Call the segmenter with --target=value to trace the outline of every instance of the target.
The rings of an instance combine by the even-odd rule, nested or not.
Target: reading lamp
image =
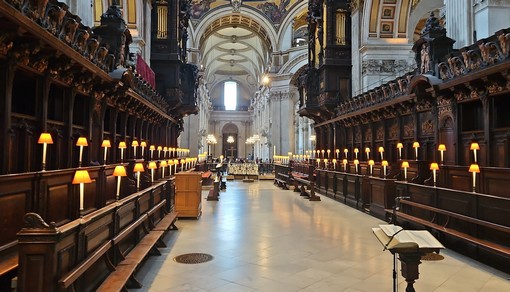
[[[368,161],[368,165],[370,166],[370,176],[374,175],[373,174],[373,167],[375,163],[374,160],[372,160],[372,159]]]
[[[332,161],[333,165],[333,168],[336,172],[336,167],[337,159],[333,159]]]
[[[166,157],[166,154],[168,150],[168,147],[164,146],[166,147],[163,147],[163,153],[164,151],[163,159],[167,158]]]
[[[142,163],[136,163],[134,167],[133,172],[136,172],[137,174],[137,191],[139,190],[140,182],[140,173],[145,171]]]
[[[149,147],[150,153],[150,158],[152,161],[153,157],[153,151],[157,149],[154,147],[156,146],[152,145]]]
[[[80,203],[80,211],[84,210],[84,184],[87,183],[91,183],[92,181],[87,170],[77,170],[75,173],[72,183],[73,184],[79,184],[80,190],[80,199],[79,197]]]
[[[162,146],[157,146],[158,156],[157,158],[159,159],[160,157],[160,153],[162,150]]]
[[[143,159],[144,157],[144,151],[146,146],[147,148],[147,143],[144,141],[143,140],[140,144],[141,150],[141,155]]]
[[[149,161],[148,169],[152,170],[151,171],[151,183],[153,183],[154,179],[154,169],[158,169],[157,168],[156,162],[152,161],[150,163]]]
[[[84,137],[79,137],[75,145],[80,147],[79,158],[79,167],[83,166],[82,165],[83,147],[89,146],[86,138]]]
[[[345,157],[347,160],[348,156],[348,150],[346,147],[344,150]]]
[[[330,157],[331,150],[329,149],[327,149],[326,153],[327,151],[328,160]]]
[[[354,160],[355,168],[355,173],[358,174],[358,170],[359,160],[357,159]]]
[[[401,166],[404,170],[404,179],[407,183],[407,168],[409,168],[409,164],[408,161],[403,161],[402,164],[402,166]]]
[[[399,152],[399,159],[402,159],[402,153],[403,143],[400,142],[396,144],[398,145],[396,146]]]
[[[112,175],[117,177],[117,184],[116,199],[118,200],[120,196],[121,178],[121,177],[126,176],[127,176],[125,167],[121,165],[117,166],[116,166]]]
[[[436,171],[440,169],[439,168],[438,163],[434,163],[436,162],[432,163],[431,163],[430,167],[430,170],[434,171],[433,172],[433,179],[434,187],[436,187]]]
[[[480,169],[478,165],[479,164],[471,164],[469,170],[470,173],[471,171],[473,178],[473,192],[476,192],[476,173],[480,173]]]
[[[317,167],[320,167],[320,158],[318,158],[316,159],[317,163]]]
[[[183,157],[180,161],[181,165],[181,171],[184,171],[184,168],[186,161]]]
[[[167,162],[168,167],[169,165],[169,175],[172,175],[172,167],[174,164],[172,159],[169,159]]]
[[[379,152],[381,156],[381,161],[384,160],[383,154],[384,152],[384,147],[380,146],[378,149]]]
[[[359,149],[358,148],[354,148],[355,158],[356,160],[358,157]]]
[[[365,150],[367,156],[367,160],[369,160],[370,150],[370,148],[368,147],[366,147]]]
[[[38,140],[38,144],[43,144],[43,149],[42,164],[42,168],[43,172],[45,170],[46,162],[47,144],[53,144],[53,141],[50,133],[41,133],[41,134]]]
[[[174,175],[176,172],[177,174],[177,168],[179,163],[178,159],[174,159],[173,162],[173,163],[175,167]]]
[[[160,166],[162,169],[162,178],[166,177],[165,176],[165,169],[167,166],[167,162],[164,160],[160,162]]]
[[[137,140],[133,140],[131,145],[134,149],[134,157],[136,160],[137,152],[137,148],[139,145]]]
[[[480,147],[478,143],[477,142],[473,142],[472,144],[471,142],[470,150],[473,150],[474,156],[474,161],[476,165],[477,162],[477,150],[480,150]]]
[[[418,149],[420,146],[419,142],[414,142],[413,144],[413,148],[415,148],[415,152],[416,160],[418,160]]]
[[[127,147],[126,142],[122,141],[120,142],[119,143],[118,148],[120,149],[121,153],[121,162],[123,162],[124,154],[124,149],[128,148]]]
[[[336,154],[336,159],[339,159],[339,154],[340,150],[338,149],[335,150]]]
[[[384,160],[381,163],[381,164],[383,167],[383,174],[384,178],[386,178],[387,168],[388,164],[389,165],[388,161]]]
[[[107,140],[103,140],[101,147],[104,147],[104,165],[106,165],[107,161],[107,149],[112,146],[111,145],[110,140],[106,139]]]
[[[342,164],[343,162],[344,172],[346,172],[346,166],[348,162],[348,160],[347,159],[343,159]]]
[[[445,163],[444,162],[444,151],[446,151],[446,147],[445,144],[439,144],[438,149],[438,151],[440,151],[441,160],[441,164]]]

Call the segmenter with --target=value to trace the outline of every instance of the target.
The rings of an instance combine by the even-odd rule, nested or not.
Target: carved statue
[[[420,54],[421,61],[420,72],[422,74],[424,74],[430,71],[430,63],[429,48],[428,43],[423,43],[422,46]]]

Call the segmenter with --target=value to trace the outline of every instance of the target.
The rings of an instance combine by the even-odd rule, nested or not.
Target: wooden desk
[[[175,208],[178,213],[178,217],[192,217],[196,218],[200,217],[201,213],[201,196],[202,186],[201,184],[202,176],[201,172],[183,172],[175,174]]]

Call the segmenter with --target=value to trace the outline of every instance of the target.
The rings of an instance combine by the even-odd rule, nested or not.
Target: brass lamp
[[[133,140],[131,145],[134,149],[134,157],[136,160],[137,154],[137,148],[139,145],[137,140]]]
[[[154,169],[157,169],[157,165],[156,162],[152,161],[150,163],[149,161],[148,169],[152,170],[151,171],[151,183],[153,183],[154,179]]]
[[[470,150],[473,150],[474,156],[474,161],[476,165],[477,162],[477,150],[480,150],[480,147],[478,143],[476,142],[472,142],[470,146]]]
[[[438,151],[440,151],[441,161],[442,165],[444,162],[444,151],[446,151],[446,147],[445,144],[439,144],[438,149]]]
[[[404,179],[407,183],[407,168],[409,168],[409,164],[408,161],[403,161],[402,164],[402,166],[401,166],[404,170]]]
[[[136,163],[134,167],[133,172],[136,172],[137,174],[137,191],[139,190],[140,182],[140,173],[145,171],[142,163]]]
[[[402,152],[403,144],[404,143],[398,142],[396,148],[397,146],[397,148],[399,152],[399,159],[402,159]]]
[[[419,142],[413,142],[413,147],[415,150],[415,155],[417,161],[418,159],[418,149],[420,146]]]
[[[166,160],[164,160],[160,162],[160,166],[162,169],[162,178],[166,177],[165,176],[165,169],[167,166],[167,164]]]
[[[110,140],[106,139],[104,140],[103,141],[101,147],[105,148],[104,149],[104,165],[106,165],[107,159],[107,149],[111,147],[111,145]]]
[[[430,170],[434,171],[433,172],[433,179],[434,187],[436,187],[436,171],[440,169],[439,168],[438,163],[433,162],[430,166]]]
[[[476,173],[480,173],[480,169],[478,165],[479,164],[471,164],[469,170],[470,173],[471,171],[473,178],[473,192],[476,192]]]
[[[41,133],[41,134],[38,140],[38,144],[43,144],[43,148],[42,165],[42,169],[44,172],[46,165],[46,158],[47,148],[47,144],[53,144],[53,141],[50,133]]]
[[[370,166],[370,176],[374,175],[373,174],[373,167],[375,164],[374,159],[373,161],[372,159],[368,161],[368,165]]]
[[[117,166],[116,166],[112,175],[117,177],[117,184],[116,199],[118,200],[120,196],[121,178],[122,177],[127,175],[125,167],[121,165]]]
[[[79,167],[83,166],[82,165],[83,147],[89,146],[86,138],[84,137],[79,137],[75,145],[80,147],[79,158]]]
[[[80,205],[80,211],[84,210],[84,184],[87,183],[91,183],[92,181],[87,170],[77,170],[75,173],[72,183],[73,184],[79,184],[80,190],[80,199],[79,197]]]
[[[144,157],[144,151],[146,146],[147,148],[147,143],[144,141],[143,140],[140,144],[141,150],[141,155],[143,159]]]
[[[387,168],[388,164],[389,165],[388,161],[384,160],[381,163],[381,164],[383,167],[383,177],[386,178]]]
[[[128,148],[127,147],[126,142],[122,141],[120,142],[119,143],[118,148],[120,149],[121,153],[121,162],[123,162],[124,149]]]

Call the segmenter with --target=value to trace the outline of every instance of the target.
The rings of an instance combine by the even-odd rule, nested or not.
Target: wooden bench
[[[17,252],[8,252],[10,253],[4,255],[0,260],[0,278],[9,274],[14,274],[14,272],[18,267],[18,256]]]
[[[289,186],[290,177],[289,175],[282,173],[277,173],[275,177],[275,179],[274,183],[278,186],[286,190],[288,190],[289,189],[288,184]]]
[[[96,291],[126,291],[126,286],[132,288],[142,288],[141,284],[135,277],[135,272],[147,256],[151,254],[156,255],[162,255],[156,247],[166,247],[162,239],[169,230],[176,230],[175,222],[177,218],[177,212],[172,212],[167,215],[164,211],[166,200],[162,200],[150,210],[121,231],[118,235],[113,238],[112,243],[115,255],[114,257],[118,262],[112,271]],[[144,235],[138,242],[133,249],[126,254],[120,248],[122,241],[126,239],[128,235],[138,234],[137,230],[142,232]],[[155,218],[158,213],[162,216],[158,223]]]
[[[510,257],[510,247],[505,246],[480,238],[468,234],[452,228],[449,228],[448,225],[453,218],[462,221],[502,232],[510,235],[510,227],[505,226],[467,216],[453,212],[418,203],[408,200],[400,200],[401,204],[410,206],[431,212],[433,215],[431,219],[427,220],[404,213],[400,211],[396,211],[397,219],[401,218],[435,230],[441,233],[445,233],[473,244],[477,246],[480,246],[493,251],[506,257]],[[434,221],[438,221],[438,216],[445,216],[444,224],[440,225]]]
[[[309,181],[309,176],[300,173],[294,172],[292,172],[292,179],[294,183],[294,191],[296,192],[300,192],[300,195],[304,197],[308,197],[310,201],[320,201],[320,197],[316,195],[315,196],[315,192],[314,188],[315,188],[313,181]]]

